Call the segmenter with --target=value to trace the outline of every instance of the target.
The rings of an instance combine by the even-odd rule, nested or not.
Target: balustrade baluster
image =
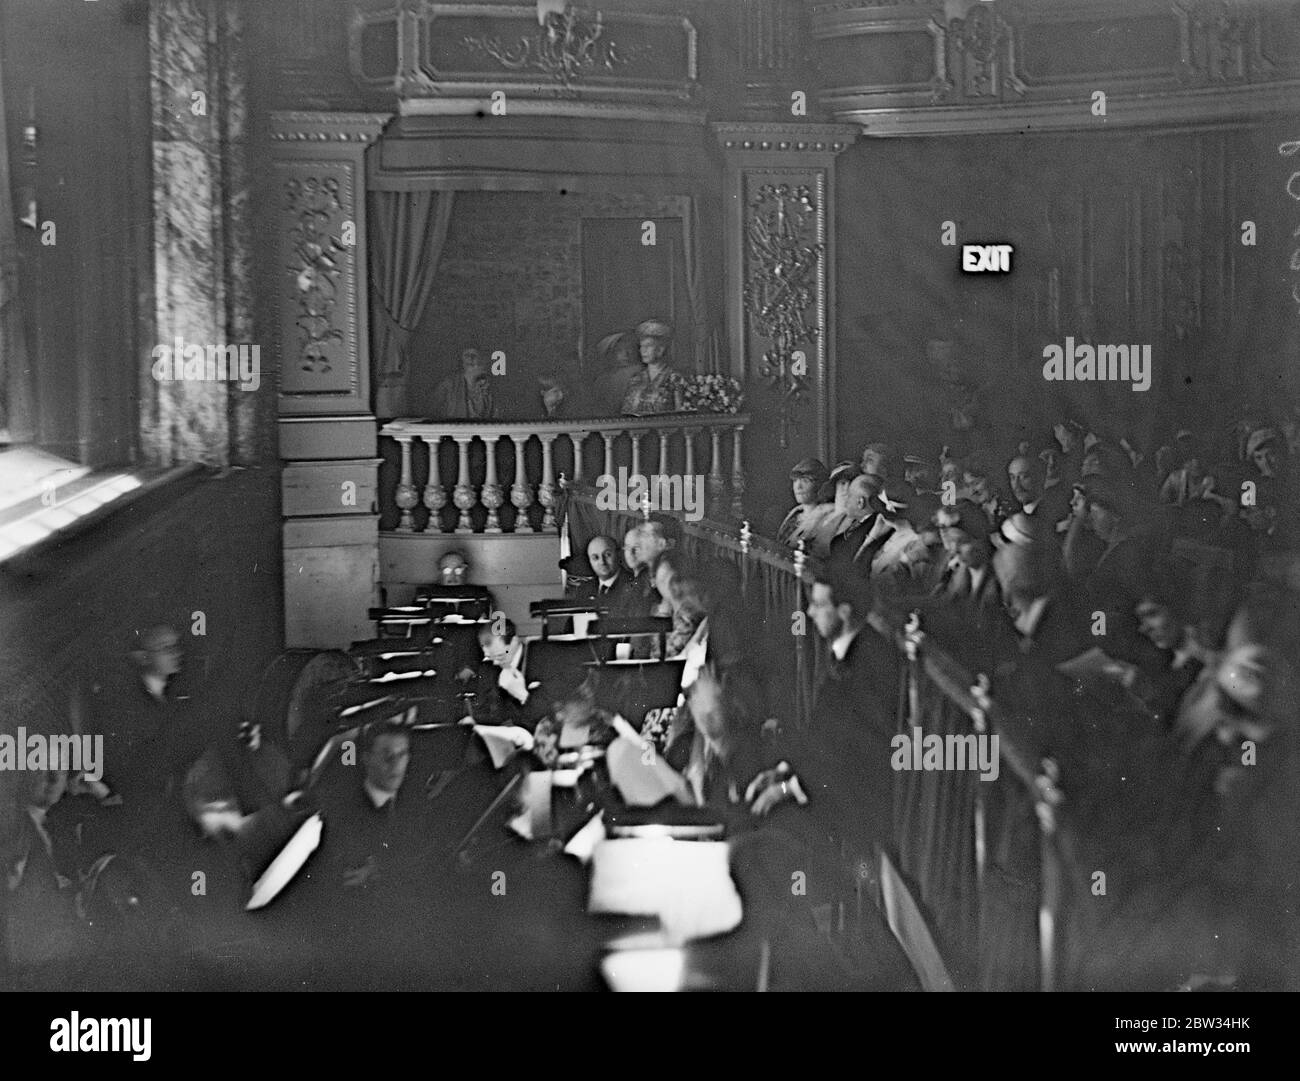
[[[641,442],[645,432],[628,430],[628,434],[632,442],[632,454],[630,476],[634,476],[641,475]]]
[[[542,480],[538,492],[538,501],[544,509],[542,524],[542,530],[554,528],[556,524],[554,513],[556,498],[556,489],[553,470],[553,444],[556,434],[544,433],[540,435],[543,452],[543,469]]]
[[[709,508],[710,518],[723,518],[726,495],[726,484],[721,467],[721,452],[720,439],[721,433],[718,428],[712,428],[709,432],[711,444],[711,456],[710,473],[708,478]]]
[[[442,532],[440,512],[447,502],[447,492],[441,481],[439,455],[441,443],[441,436],[425,436],[424,440],[429,450],[429,474],[423,493],[423,503],[429,513],[429,518],[425,531]]]
[[[578,432],[569,434],[573,446],[574,460],[574,471],[572,481],[574,486],[581,485],[583,478],[583,453],[586,440],[590,434],[589,432]]]
[[[616,432],[602,432],[605,446],[604,465],[604,476],[612,478],[614,474],[614,442],[617,436]]]
[[[518,512],[516,520],[515,532],[530,533],[535,532],[528,519],[528,511],[534,502],[533,493],[526,477],[524,447],[529,436],[525,434],[512,434],[511,438],[515,447],[515,463],[514,476],[511,492],[511,502]]]
[[[485,533],[502,533],[498,512],[504,501],[502,489],[498,481],[496,455],[498,436],[483,436],[486,455],[486,467],[485,479],[481,494],[481,501],[487,509]]]
[[[733,430],[732,502],[731,506],[732,514],[737,518],[743,518],[744,513],[743,498],[745,487],[745,479],[742,462],[742,426],[737,426]]]
[[[682,433],[685,449],[685,459],[684,474],[688,481],[692,481],[695,475],[695,450],[694,441],[699,429],[693,428],[684,428]]]
[[[471,482],[469,463],[469,445],[473,435],[454,435],[458,447],[459,455],[458,480],[453,493],[453,503],[461,511],[455,531],[459,533],[467,533],[472,531],[472,523],[469,512],[477,504],[477,498]]]
[[[668,456],[668,448],[669,432],[665,429],[660,429],[658,433],[659,443],[659,451],[658,474],[662,477],[667,476],[669,467]]]
[[[411,444],[413,437],[409,435],[395,437],[399,443],[401,458],[401,473],[395,496],[395,503],[402,513],[397,528],[397,532],[412,532],[414,524],[412,510],[417,502],[417,494],[412,481],[411,456]]]

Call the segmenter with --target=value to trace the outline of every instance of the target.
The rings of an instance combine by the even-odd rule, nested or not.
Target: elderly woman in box
[[[622,403],[622,414],[636,416],[680,412],[683,407],[684,379],[673,369],[667,354],[673,333],[671,325],[661,320],[651,319],[637,325],[636,332],[643,369],[632,380]]]

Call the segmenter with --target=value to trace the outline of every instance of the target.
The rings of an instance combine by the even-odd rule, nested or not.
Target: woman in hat
[[[826,468],[820,460],[813,458],[806,458],[797,463],[790,472],[793,493],[796,503],[781,523],[777,531],[777,539],[779,543],[792,546],[796,543],[794,536],[800,528],[809,512],[820,506],[818,495],[828,476]]]
[[[641,416],[679,412],[683,409],[683,378],[672,369],[668,357],[668,349],[672,336],[672,327],[662,320],[650,319],[638,325],[636,331],[643,370],[633,378],[622,404],[623,415]]]
[[[602,416],[617,416],[621,411],[623,402],[635,378],[641,373],[642,367],[637,355],[637,340],[633,331],[617,331],[601,339],[595,348],[601,371],[595,382],[595,395]]]

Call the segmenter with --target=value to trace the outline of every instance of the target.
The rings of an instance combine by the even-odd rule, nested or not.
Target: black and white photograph
[[[166,992],[629,992],[886,992],[875,1024],[924,1014],[903,992],[966,992],[955,1012],[998,1013],[991,991],[1034,994],[1026,1010],[1107,1058],[1250,1056],[1259,994],[1300,990],[1300,0],[0,0],[0,990],[41,993],[33,1053],[110,1052],[138,1061],[202,1024]]]

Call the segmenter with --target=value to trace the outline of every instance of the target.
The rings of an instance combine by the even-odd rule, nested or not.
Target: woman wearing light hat
[[[668,349],[673,333],[671,325],[662,320],[650,319],[638,324],[636,331],[643,370],[632,380],[622,404],[622,414],[637,416],[679,412],[683,409],[683,378],[672,369],[668,356]]]

